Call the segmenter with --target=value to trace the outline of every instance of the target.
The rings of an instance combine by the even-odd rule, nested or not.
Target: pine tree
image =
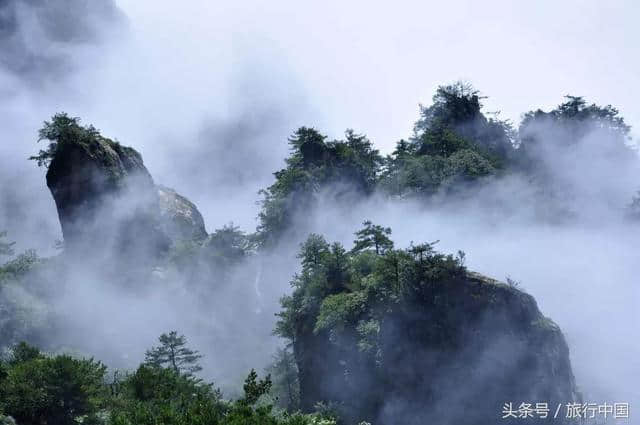
[[[355,253],[373,248],[378,255],[383,254],[388,250],[393,248],[393,243],[388,236],[391,234],[391,229],[382,227],[383,226],[375,225],[369,220],[363,222],[363,229],[355,233],[357,238],[354,242],[354,246],[352,250]]]
[[[258,375],[253,368],[245,380],[243,388],[245,395],[241,402],[247,405],[252,405],[256,403],[261,396],[269,393],[272,386],[271,376],[267,375],[264,379],[258,379]]]
[[[152,366],[170,368],[180,375],[191,376],[202,369],[197,362],[202,356],[198,351],[192,350],[186,347],[186,338],[184,335],[178,336],[176,331],[172,331],[168,334],[164,333],[159,337],[160,346],[154,347],[146,352],[145,357],[145,363]]]

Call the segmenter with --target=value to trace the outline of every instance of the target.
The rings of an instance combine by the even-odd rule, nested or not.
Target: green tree
[[[388,250],[393,249],[393,243],[388,236],[391,234],[391,230],[388,226],[386,228],[379,225],[374,225],[369,219],[363,222],[364,228],[355,233],[356,237],[352,251],[356,253],[373,248],[376,254],[383,254]]]
[[[312,234],[301,244],[301,248],[298,257],[301,261],[303,271],[310,271],[317,270],[323,263],[325,259],[330,253],[329,245],[321,235],[316,234]]]
[[[498,158],[506,159],[512,152],[514,147],[512,141],[515,136],[512,126],[509,122],[500,120],[496,117],[487,117],[482,111],[483,106],[481,101],[484,97],[469,83],[461,82],[451,84],[438,87],[434,96],[432,105],[428,107],[420,106],[420,119],[415,123],[413,142],[417,144],[421,153],[426,153],[435,149],[443,149],[442,145],[449,146],[443,151],[451,153],[458,149],[471,146],[497,161]]]
[[[272,386],[271,376],[269,375],[262,379],[258,379],[258,375],[253,368],[245,380],[243,387],[245,395],[241,402],[242,402],[248,405],[254,405],[262,395],[268,394]]]
[[[337,202],[347,199],[369,195],[375,190],[382,159],[366,136],[347,130],[343,140],[327,141],[327,137],[312,128],[301,127],[288,139],[291,150],[289,157],[285,161],[287,167],[274,173],[276,181],[266,189],[261,191],[263,198],[261,202],[262,207],[259,215],[260,223],[258,227],[259,238],[263,245],[276,242],[284,232],[295,232],[296,225],[305,220],[309,212],[317,203],[317,196],[323,190]]]
[[[11,348],[9,358],[7,362],[9,366],[15,365],[27,362],[33,360],[46,358],[45,357],[38,348],[30,345],[25,342],[20,342]]]
[[[38,142],[43,141],[47,141],[47,146],[36,155],[30,157],[29,159],[37,162],[38,166],[43,166],[48,167],[60,146],[67,143],[87,143],[101,137],[97,129],[91,125],[87,126],[81,126],[79,117],[71,117],[65,112],[54,114],[51,121],[45,121],[43,126],[38,133]]]
[[[535,125],[546,124],[555,126],[555,130],[562,131],[563,137],[557,141],[564,143],[576,143],[585,135],[595,129],[601,129],[616,137],[620,141],[628,140],[631,127],[626,124],[618,109],[610,105],[600,106],[593,103],[589,105],[583,97],[567,95],[564,102],[549,112],[545,112],[539,109],[525,114],[520,126],[520,138],[525,143],[530,142],[537,137]]]
[[[232,223],[215,230],[207,239],[203,245],[204,253],[213,264],[220,266],[228,266],[236,263],[244,258],[255,250],[255,243],[252,237],[241,231],[239,227],[235,226]]]
[[[273,380],[273,385],[272,392],[276,395],[278,404],[283,408],[289,411],[295,411],[299,409],[299,386],[297,366],[295,362],[295,357],[288,347],[283,348],[278,348],[273,357],[272,363],[267,369]]]
[[[62,355],[50,357],[43,354],[36,348],[23,343],[12,348],[10,355],[0,363],[0,424],[7,425],[21,424],[28,425],[75,425],[80,423],[91,425],[311,425],[335,425],[335,421],[318,414],[305,415],[298,413],[274,412],[265,395],[272,390],[270,374],[261,380],[253,369],[244,382],[244,396],[236,401],[223,401],[221,392],[209,384],[179,373],[171,367],[158,367],[147,364],[140,365],[136,371],[117,381],[117,391],[113,390],[114,384],[105,382],[105,366],[92,360],[81,360]]]
[[[588,134],[597,134],[603,149],[603,153],[621,155],[625,157],[635,157],[632,150],[628,145],[630,131],[631,127],[625,122],[618,109],[610,105],[600,106],[593,103],[589,105],[583,97],[567,95],[564,102],[548,113],[540,109],[527,112],[524,116],[519,128],[520,156],[525,156],[525,160],[532,161],[528,156],[535,156],[537,147],[543,144],[552,144],[558,146],[569,146],[581,143]]]
[[[510,122],[497,119],[497,112],[492,116],[482,111],[482,96],[471,85],[461,82],[438,87],[431,106],[425,107],[421,105],[419,118],[414,127],[414,133],[409,141],[403,140],[399,141],[394,152],[385,159],[380,179],[380,186],[392,195],[409,196],[431,196],[437,193],[453,194],[458,187],[465,187],[471,183],[480,182],[482,178],[499,173],[510,165],[515,155],[515,147],[516,134]]]
[[[331,246],[330,250],[330,254],[327,258],[325,267],[326,285],[326,292],[329,293],[340,292],[343,288],[348,283],[350,279],[349,274],[349,258],[348,254],[342,245],[335,241]]]
[[[213,388],[213,384],[205,384],[175,372],[172,368],[161,368],[143,364],[132,374],[120,383],[119,395],[110,401],[110,425],[152,425],[161,424],[172,425],[209,424],[224,424],[223,417],[225,410],[220,391]]]
[[[163,368],[169,368],[179,375],[190,376],[202,369],[197,362],[202,357],[199,353],[186,347],[187,340],[184,335],[178,336],[177,331],[172,331],[167,334],[163,333],[159,338],[160,345],[145,352],[145,364],[156,367]]]
[[[424,132],[435,127],[448,127],[453,128],[459,125],[472,121],[480,115],[482,106],[481,101],[482,98],[479,93],[471,84],[460,81],[451,84],[438,87],[435,94],[432,99],[432,105],[428,107],[421,106],[421,117],[414,127],[414,132],[419,133]]]
[[[51,357],[44,356],[31,347],[24,345],[15,350],[0,391],[0,409],[15,418],[19,424],[50,425],[67,425],[76,424],[79,417],[95,415],[98,411],[104,395],[103,381],[106,370],[104,365],[91,359],[76,359],[66,355]]]

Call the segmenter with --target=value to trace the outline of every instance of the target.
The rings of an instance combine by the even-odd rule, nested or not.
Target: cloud
[[[76,0],[64,1],[28,0],[3,0],[0,4],[0,65],[6,73],[32,84],[40,84],[52,79],[59,78],[73,71],[78,65],[74,59],[74,50],[78,47],[96,46],[125,22],[124,15],[112,0]]]

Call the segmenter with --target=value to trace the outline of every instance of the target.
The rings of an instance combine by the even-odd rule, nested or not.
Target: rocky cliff
[[[189,200],[172,189],[158,184],[157,189],[159,197],[161,221],[164,231],[173,240],[202,240],[206,238],[207,234],[203,218],[196,206]]]
[[[82,132],[85,128],[79,127],[78,133],[85,137],[68,137],[56,145],[47,171],[46,180],[56,204],[66,247],[71,250],[78,249],[84,252],[113,252],[127,256],[134,254],[153,257],[165,251],[173,241],[184,239],[203,239],[206,235],[203,219],[195,205],[169,188],[156,186],[140,155],[136,150],[104,137],[95,132]]]
[[[301,407],[309,412],[319,402],[332,403],[350,423],[365,420],[378,425],[468,424],[479,425],[521,423],[522,418],[502,418],[505,403],[511,403],[517,416],[521,404],[547,403],[553,417],[558,403],[564,406],[556,421],[540,418],[543,412],[536,412],[526,419],[527,423],[564,423],[566,404],[579,400],[570,362],[568,346],[559,327],[541,313],[534,298],[514,287],[466,270],[461,260],[435,253],[424,245],[405,250],[391,250],[382,254],[367,252],[346,254],[336,244],[323,246],[316,240],[306,244],[302,253],[303,269],[293,280],[294,294],[284,299],[278,333],[291,340],[299,372]]]

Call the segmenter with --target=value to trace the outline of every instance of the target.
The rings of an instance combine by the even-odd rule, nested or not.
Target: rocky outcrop
[[[180,195],[174,190],[170,188],[158,185],[157,188],[159,198],[161,219],[162,226],[166,234],[174,241],[181,240],[204,240],[207,236],[204,221],[202,215],[194,204],[186,198]]]
[[[293,345],[299,370],[302,408],[309,411],[317,401],[334,402],[350,421],[366,420],[379,425],[419,425],[428,424],[485,425],[522,423],[522,418],[502,418],[505,403],[511,403],[516,413],[521,403],[547,403],[553,417],[555,407],[579,400],[570,363],[568,346],[558,326],[541,314],[533,297],[513,287],[471,272],[466,272],[463,279],[455,283],[432,286],[421,299],[399,300],[392,305],[379,305],[374,308],[382,312],[382,319],[373,325],[361,321],[356,333],[348,330],[328,332],[299,328]],[[562,410],[558,420],[541,420],[536,413],[526,423],[563,423],[566,411]],[[376,336],[376,343],[371,345],[361,337],[369,328]],[[373,354],[365,355],[362,350],[369,350]]]
[[[203,220],[195,205],[172,190],[156,186],[144,164],[141,156],[136,150],[96,134],[59,144],[48,168],[46,179],[56,204],[66,248],[87,253],[117,253],[136,261],[143,257],[154,258],[167,250],[172,241],[188,238],[203,239],[206,235]]]

